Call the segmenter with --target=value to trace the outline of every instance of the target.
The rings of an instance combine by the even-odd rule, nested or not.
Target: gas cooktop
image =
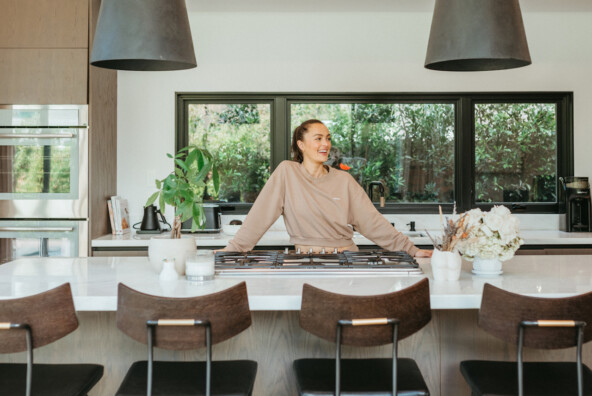
[[[236,252],[216,252],[216,273],[222,276],[229,275],[260,275],[264,274],[301,275],[401,275],[409,276],[422,274],[422,270],[411,256],[405,252],[397,252],[374,250],[370,250],[354,252],[346,251],[341,253],[321,254],[293,252],[287,251],[253,251],[244,253]]]

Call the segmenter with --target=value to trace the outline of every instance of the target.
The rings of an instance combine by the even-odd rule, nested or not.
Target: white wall
[[[527,67],[505,71],[456,73],[431,71],[423,67],[433,8],[433,0],[289,0],[187,0],[198,67],[187,71],[163,72],[118,72],[118,194],[129,199],[132,221],[141,221],[143,203],[154,190],[154,178],[164,178],[173,168],[165,154],[175,150],[175,92],[279,92],[288,91],[345,92],[363,91],[372,92],[532,91],[574,91],[575,125],[575,171],[577,175],[592,176],[592,159],[589,153],[592,142],[592,76],[592,0],[522,0],[521,5],[533,64]]]

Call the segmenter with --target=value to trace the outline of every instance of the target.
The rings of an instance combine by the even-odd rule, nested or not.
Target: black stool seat
[[[91,389],[101,378],[103,374],[103,366],[92,364],[33,364],[33,370],[32,395],[39,396],[85,396]],[[24,395],[26,384],[26,364],[0,363],[0,394],[5,395]]]
[[[341,396],[363,395],[382,396],[392,396],[392,358],[374,358],[372,359],[341,359]],[[335,359],[300,359],[294,361],[294,368],[301,396],[318,396],[334,395],[335,389]],[[415,361],[408,358],[398,358],[398,395],[405,396],[420,396],[429,395],[429,390]]]
[[[182,362],[154,361],[153,382],[152,395],[196,396],[205,394],[206,362]],[[257,363],[249,360],[239,360],[235,361],[212,361],[212,375],[211,394],[218,396],[249,396],[252,392],[257,370]],[[147,381],[147,361],[136,361],[130,368],[119,389],[115,395],[119,396],[129,396],[146,395]]]
[[[524,396],[570,396],[577,395],[577,375],[575,362],[523,362],[524,376]],[[516,362],[506,362],[471,360],[461,362],[460,370],[475,396],[495,396],[518,395],[517,366]],[[592,395],[592,372],[587,366],[583,365],[583,373],[584,395]]]

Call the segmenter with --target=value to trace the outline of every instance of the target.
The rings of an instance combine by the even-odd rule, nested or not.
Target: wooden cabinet
[[[88,104],[89,14],[89,0],[0,0],[0,104]]]
[[[117,71],[96,68],[89,65],[90,52],[101,0],[0,0],[0,104],[88,104],[89,108],[89,240],[108,233],[109,223],[106,201],[109,197],[116,194],[116,175]]]
[[[0,48],[28,48],[32,49],[79,48],[88,48],[88,21],[89,9],[88,0],[0,0]]]
[[[106,201],[112,196],[117,194],[116,174],[117,170],[117,71],[90,66],[87,59],[89,82],[89,180],[89,253],[90,251],[90,241],[110,232],[109,218]],[[90,0],[90,8],[89,29],[91,48],[100,7],[101,0]],[[88,56],[90,60],[90,50]]]
[[[87,92],[88,49],[8,49],[2,48],[0,52],[0,91],[0,103],[5,104],[84,104],[88,103]]]

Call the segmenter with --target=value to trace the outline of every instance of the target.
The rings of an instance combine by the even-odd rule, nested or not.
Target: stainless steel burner
[[[317,275],[421,275],[422,271],[415,260],[405,252],[391,252],[375,250],[371,251],[347,252],[331,254],[307,254],[273,251],[255,251],[243,253],[235,252],[216,252],[216,271],[218,275],[260,275],[264,274]]]

